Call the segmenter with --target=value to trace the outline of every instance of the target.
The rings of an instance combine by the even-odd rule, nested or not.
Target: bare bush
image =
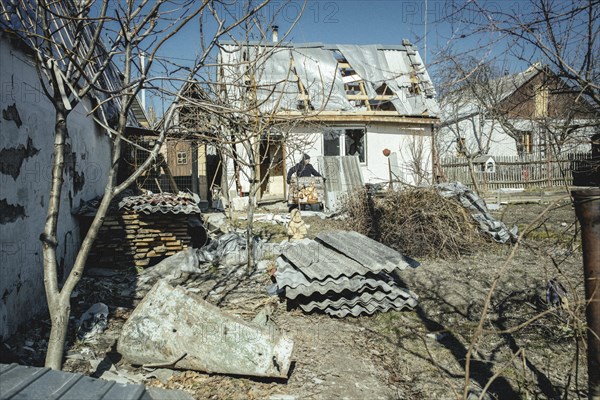
[[[382,197],[371,197],[366,190],[360,190],[351,194],[345,203],[345,209],[347,213],[346,228],[365,234],[407,255],[418,257],[456,257],[470,253],[486,240],[478,232],[475,222],[459,203],[441,196],[434,189],[415,188],[402,191],[389,191]]]

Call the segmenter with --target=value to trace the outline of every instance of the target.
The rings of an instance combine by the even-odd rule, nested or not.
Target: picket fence
[[[464,157],[447,157],[441,158],[440,163],[446,181],[458,181],[473,188],[473,176],[481,189],[520,188],[536,188],[569,185],[573,185],[573,171],[584,171],[590,168],[591,153],[566,153],[555,159],[543,159],[537,155],[515,156],[500,156],[492,157],[495,161],[495,170],[491,172],[486,170],[485,166],[480,163],[473,163],[473,174],[470,173],[468,160]]]

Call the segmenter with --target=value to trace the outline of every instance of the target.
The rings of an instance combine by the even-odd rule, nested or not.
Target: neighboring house
[[[188,190],[199,195],[202,200],[211,200],[212,189],[221,185],[221,163],[216,147],[210,144],[210,133],[205,131],[207,114],[189,102],[175,102],[169,108],[163,117],[156,125],[156,130],[162,129],[165,122],[165,118],[169,118],[169,134],[161,150],[164,161],[156,164],[160,166],[156,179],[162,187],[158,188],[153,176],[153,170],[145,174],[138,180],[138,185],[154,192],[161,190],[170,191],[175,191],[167,175],[171,174],[177,190]],[[198,82],[186,82],[178,92],[178,98],[201,101],[211,101]],[[138,158],[132,162],[139,165],[145,159],[144,154],[138,154]],[[153,141],[155,136],[138,137],[138,141]]]
[[[590,138],[597,130],[593,121],[598,121],[598,112],[570,85],[544,66],[536,63],[523,72],[494,79],[474,80],[445,96],[441,101],[441,123],[436,136],[440,157],[454,156],[477,157],[485,155],[500,156],[529,156],[539,159],[553,158],[556,153],[583,152],[590,152]]]
[[[395,170],[396,179],[411,184],[416,184],[431,181],[432,163],[432,134],[434,125],[438,122],[438,107],[433,86],[417,50],[407,39],[400,45],[341,45],[276,43],[246,43],[224,42],[220,44],[219,65],[219,80],[230,104],[242,108],[245,100],[255,101],[263,115],[294,120],[293,139],[288,135],[283,143],[262,143],[260,176],[263,196],[281,198],[286,191],[285,176],[288,168],[300,161],[303,153],[308,153],[316,166],[317,156],[354,156],[358,158],[366,183],[389,182],[390,169]],[[233,181],[237,181],[243,192],[247,192],[249,184],[244,176],[233,176],[235,171],[229,159],[227,169],[230,189],[234,189]],[[390,149],[393,155],[388,159],[383,154],[384,149]],[[277,141],[277,135],[269,135],[269,141]]]
[[[43,277],[42,245],[39,238],[45,224],[51,180],[55,118],[54,108],[42,91],[31,52],[19,39],[7,32],[0,30],[0,68],[1,86],[0,109],[2,113],[0,122],[0,340],[15,332],[19,325],[47,309]],[[88,114],[97,100],[93,103],[90,98],[85,98],[69,115],[69,137],[66,144],[64,180],[57,235],[58,241],[57,255],[59,281],[67,275],[79,248],[81,236],[79,222],[71,212],[83,201],[92,199],[103,194],[110,163],[111,148],[108,135]],[[119,71],[112,65],[104,73],[104,82],[111,87],[119,87]],[[105,114],[115,110],[119,106],[106,103]],[[139,123],[133,114],[129,121],[134,126]],[[139,106],[136,113],[144,113]]]

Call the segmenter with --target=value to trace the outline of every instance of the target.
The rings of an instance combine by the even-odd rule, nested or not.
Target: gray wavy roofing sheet
[[[333,212],[338,210],[342,203],[345,194],[355,189],[361,188],[365,185],[361,167],[357,156],[320,156],[317,158],[319,169],[327,179],[324,185],[326,194],[324,207],[328,211]]]
[[[349,315],[355,316],[393,309],[414,308],[417,303],[418,296],[409,290],[399,286],[393,277],[408,266],[417,267],[419,263],[373,240],[355,232],[337,231],[318,234],[316,241],[306,239],[283,249],[282,256],[277,259],[277,271],[275,275],[279,288],[285,288],[285,295],[288,299],[295,300],[301,309],[307,312],[321,310],[333,316],[342,317]],[[320,296],[326,295],[328,298],[316,298]]]
[[[175,214],[201,214],[201,210],[194,200],[188,197],[180,196],[168,193],[152,194],[124,197],[119,203],[119,209],[134,211],[147,214],[161,213],[166,214],[170,213]]]
[[[336,231],[332,232],[323,232],[316,236],[317,241],[321,242],[329,246],[348,257],[356,261],[366,268],[374,272],[384,271],[389,273],[397,268],[402,270],[409,266],[417,267],[420,264],[416,261],[403,255],[387,246],[359,233],[351,231]]]
[[[352,308],[358,305],[364,308],[372,304],[374,305],[387,303],[394,304],[400,308],[409,303],[416,305],[416,296],[410,292],[404,289],[398,287],[394,287],[394,290],[390,293],[377,292],[373,293],[362,293],[360,296],[352,298],[347,298],[343,297],[335,299],[328,298],[321,301],[313,301],[304,304],[300,304],[300,308],[308,312],[312,311],[314,309],[324,310],[328,309],[333,310],[338,310],[344,308]]]
[[[183,392],[171,390],[165,390],[155,391],[140,384],[125,384],[93,378],[84,375],[53,370],[46,368],[31,367],[14,364],[0,364],[0,400],[19,399],[93,400],[151,400],[155,399],[186,400],[191,400],[191,396]]]
[[[395,309],[400,310],[406,308],[412,309],[417,305],[417,301],[415,299],[411,299],[405,302],[396,302],[384,299],[380,302],[372,302],[366,305],[367,306],[358,305],[351,307],[341,307],[340,309],[328,308],[322,310],[329,315],[341,318],[351,315],[356,317],[362,314],[370,315],[376,312],[385,312],[391,309]]]
[[[309,243],[284,249],[282,255],[308,278],[315,280],[323,280],[328,277],[336,278],[341,276],[345,276],[349,277],[357,275],[365,275],[370,270],[355,261],[348,258],[343,255],[316,242],[310,241]]]
[[[278,287],[286,289],[286,297],[290,299],[295,299],[299,296],[303,296],[308,297],[314,294],[318,294],[323,295],[327,293],[340,293],[346,290],[352,291],[358,293],[368,290],[378,289],[383,292],[390,292],[394,290],[394,286],[382,279],[377,279],[367,278],[363,276],[357,276],[350,278],[344,276],[337,278],[328,278],[322,281],[310,281],[300,272],[296,270],[279,257],[276,276]],[[282,269],[282,264],[287,264],[287,269]]]

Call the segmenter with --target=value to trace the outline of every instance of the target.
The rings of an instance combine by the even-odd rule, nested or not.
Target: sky
[[[308,0],[302,13],[303,2],[299,0],[290,1],[273,1],[262,10],[263,15],[269,18],[276,13],[275,22],[279,27],[280,35],[289,30],[295,20],[301,17],[285,39],[295,43],[307,43],[318,42],[330,44],[382,44],[387,45],[400,44],[404,38],[416,45],[427,66],[432,69],[440,51],[450,45],[465,49],[478,47],[477,40],[485,42],[485,37],[460,37],[466,27],[451,17],[453,7],[464,4],[464,0],[364,0]],[[190,63],[199,52],[198,29],[198,22],[194,22],[186,27],[178,38],[170,42],[161,50],[160,55],[166,59],[183,63]],[[527,12],[527,2],[518,0],[483,1],[488,8],[519,13]],[[155,100],[150,101],[160,116],[167,102]],[[514,73],[527,67],[516,63],[508,66]],[[244,15],[241,3],[233,14]],[[491,51],[503,52],[499,47]],[[211,23],[206,23],[208,29]]]

